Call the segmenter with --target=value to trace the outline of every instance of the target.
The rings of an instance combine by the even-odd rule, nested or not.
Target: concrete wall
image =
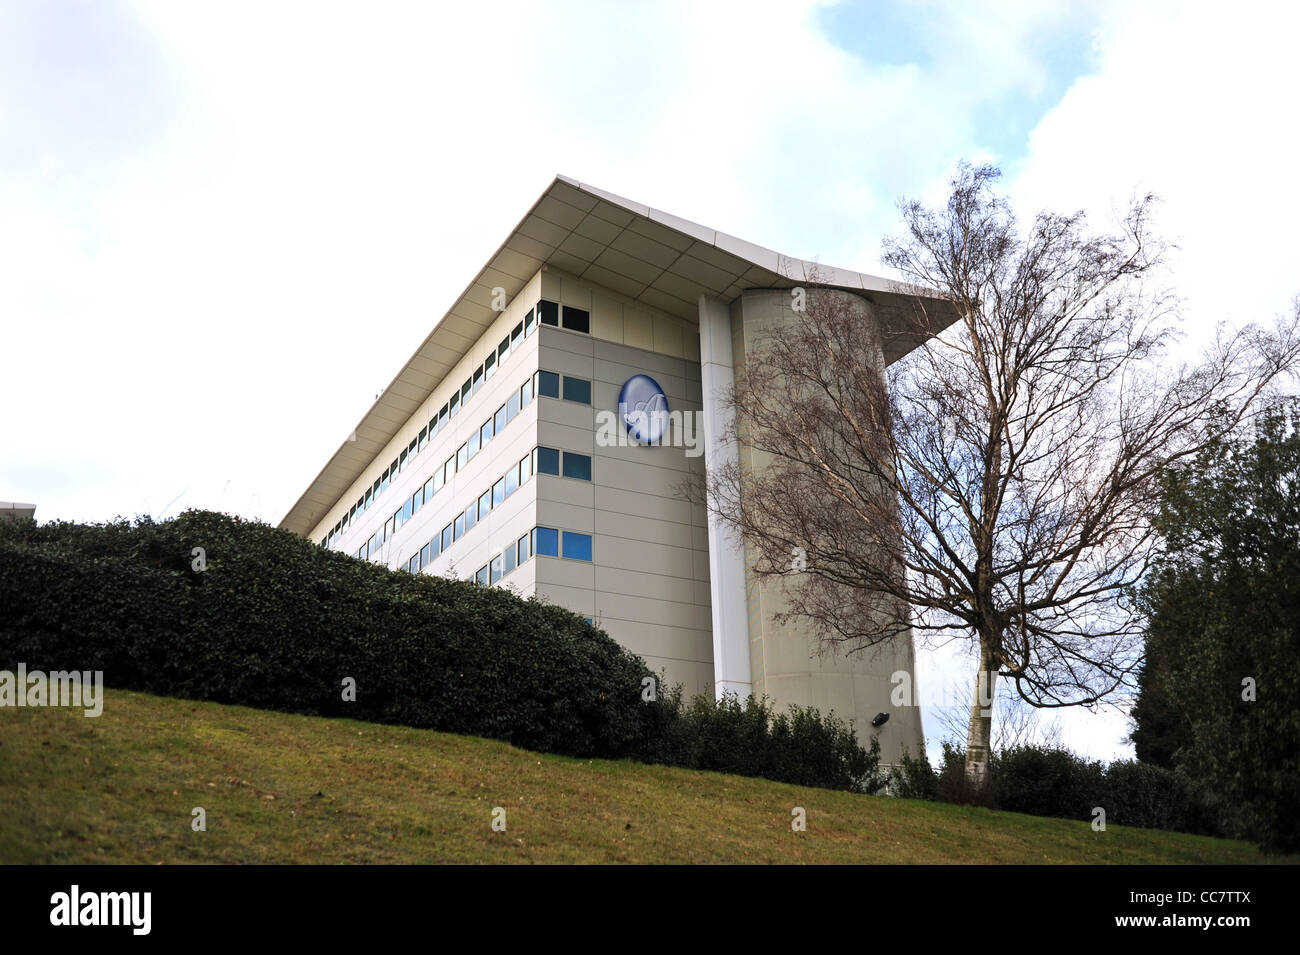
[[[895,671],[906,671],[915,683],[914,651],[910,632],[879,646],[854,652],[823,648],[809,626],[794,621],[779,626],[774,618],[788,605],[782,580],[761,581],[747,568],[746,580],[753,688],[756,695],[767,694],[782,708],[789,703],[811,706],[853,721],[862,740],[878,734],[884,762],[895,763],[905,746],[914,755],[924,748],[919,707],[894,707],[889,699],[894,686],[889,679]],[[747,355],[763,347],[764,337],[797,318],[790,309],[791,293],[787,291],[747,291],[732,304],[733,362],[739,373]],[[741,467],[752,472],[766,467],[768,457],[745,447],[742,434]],[[863,322],[876,322],[867,299],[847,293],[834,293],[845,295],[860,312]],[[870,721],[879,712],[890,713],[890,720],[879,731],[871,730]],[[754,554],[747,554],[747,567],[752,567]],[[876,372],[883,375],[883,353]]]

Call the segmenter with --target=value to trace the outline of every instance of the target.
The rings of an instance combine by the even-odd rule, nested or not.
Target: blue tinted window
[[[586,481],[591,481],[591,457],[566,451],[563,455],[563,476]]]
[[[479,515],[479,511],[478,502],[476,501],[468,507],[464,513],[465,524],[464,528],[466,532],[476,525]]]
[[[492,507],[492,491],[488,490],[481,495],[477,503],[480,518],[486,518]]]
[[[489,419],[480,427],[480,445],[483,446],[490,442],[494,435],[494,423],[493,419]]]
[[[507,422],[507,406],[503,405],[496,412],[494,418],[494,432],[499,433],[505,426]]]
[[[517,545],[513,541],[505,550],[503,554],[504,564],[503,573],[508,574],[516,568],[517,564]]]
[[[590,535],[574,533],[566,531],[563,535],[563,558],[585,561],[592,561],[592,540]]]
[[[467,442],[467,460],[473,458],[478,452],[480,445],[480,438],[482,434],[481,429],[471,434]]]
[[[558,531],[552,528],[538,527],[533,532],[533,553],[539,556],[558,556]]]
[[[521,386],[520,396],[520,406],[521,410],[531,404],[533,397],[533,381],[531,377]]]
[[[522,564],[531,558],[532,554],[531,545],[531,535],[524,535],[517,541],[518,559],[519,564]]]
[[[557,475],[559,474],[560,455],[558,450],[544,447],[538,447],[537,452],[537,469],[538,473]]]
[[[456,517],[454,523],[454,539],[457,540],[465,533],[465,514],[462,513]]]
[[[455,539],[453,524],[448,524],[443,530],[441,534],[441,550],[445,551],[451,546]]]
[[[591,383],[587,380],[566,375],[563,384],[563,396],[565,400],[586,404],[591,404]]]
[[[505,422],[507,424],[517,416],[520,408],[520,397],[519,392],[512,392],[506,404]]]
[[[463,444],[458,450],[456,456],[456,461],[457,469],[463,468],[467,462],[469,457],[467,444]]]
[[[505,496],[508,497],[514,493],[518,488],[519,484],[519,468],[517,462],[507,473],[504,480],[505,484]]]
[[[433,542],[431,541],[422,547],[420,554],[420,570],[431,562],[433,555]]]
[[[559,398],[559,375],[555,373],[546,371],[538,371],[537,395],[555,398]]]
[[[490,561],[490,583],[493,584],[497,583],[503,575],[503,559],[501,555],[498,555]]]
[[[480,586],[488,586],[488,579],[489,569],[486,565],[477,571],[475,578],[475,582]]]
[[[506,495],[506,479],[502,478],[495,483],[492,490],[492,506],[495,507],[504,502]]]

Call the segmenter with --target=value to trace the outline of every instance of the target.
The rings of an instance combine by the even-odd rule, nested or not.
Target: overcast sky
[[[795,256],[878,274],[881,237],[897,229],[900,196],[937,200],[958,158],[997,162],[1019,211],[1086,209],[1103,223],[1137,191],[1163,196],[1158,226],[1181,246],[1172,277],[1189,331],[1202,332],[1221,320],[1271,320],[1300,290],[1300,191],[1296,187],[1297,16],[1281,4],[880,2],[435,4],[0,2],[0,499],[36,503],[38,519],[96,520],[213,507],[276,523],[557,172]],[[1066,727],[1070,744],[1103,757],[1125,751],[1123,718],[1076,715]]]

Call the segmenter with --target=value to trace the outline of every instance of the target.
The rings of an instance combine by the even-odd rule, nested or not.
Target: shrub
[[[990,761],[995,805],[1000,809],[1037,815],[1077,819],[1091,819],[1093,807],[1104,805],[1105,793],[1104,766],[1099,762],[1086,760],[1064,749],[1029,745],[1012,748],[998,754]]]
[[[924,751],[914,758],[905,748],[898,764],[889,772],[889,787],[891,794],[901,798],[928,800],[938,799],[940,784],[939,774],[932,768]]]
[[[629,758],[858,791],[872,791],[879,752],[861,749],[851,729],[831,715],[797,709],[775,716],[766,701],[697,699],[685,704],[679,687],[648,703],[642,699],[643,679],[653,676],[642,660],[572,612],[496,588],[383,568],[318,546],[285,531],[211,512],[189,511],[167,522],[121,520],[102,525],[0,521],[0,668],[102,670],[108,686],[313,715],[340,716],[500,739],[528,749],[585,757]],[[356,680],[356,701],[343,701],[343,680]],[[206,567],[199,570],[195,548],[202,548]]]

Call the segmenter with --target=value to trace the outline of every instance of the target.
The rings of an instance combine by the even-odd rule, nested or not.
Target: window
[[[457,458],[454,456],[448,458],[444,465],[444,483],[449,483],[456,472]]]
[[[488,586],[488,580],[489,568],[485,565],[478,570],[475,576],[475,583],[479,586]]]
[[[438,419],[438,429],[440,430],[445,426],[449,416],[449,405],[444,405],[439,412]]]
[[[393,526],[394,524],[394,518],[390,517],[385,523],[383,530],[383,540],[387,540],[392,537],[394,530]]]
[[[591,404],[591,383],[587,380],[565,375],[563,383],[563,396],[564,400],[585,404]]]
[[[467,444],[462,444],[457,452],[455,461],[457,469],[463,468],[467,462],[469,457]],[[477,441],[477,433],[474,440]]]
[[[586,333],[590,333],[590,315],[587,310],[566,306],[562,309],[562,324],[565,329]]]
[[[481,429],[472,433],[467,443],[467,461],[473,458],[477,453],[480,447],[480,440],[482,433]]]
[[[503,574],[509,574],[517,567],[517,547],[516,543],[512,541],[506,548],[503,554],[504,565],[503,570]]]
[[[506,479],[503,477],[494,484],[491,493],[491,503],[494,508],[503,503],[506,497]]]
[[[538,311],[541,324],[553,326],[558,326],[559,322],[559,309],[557,303],[543,300],[538,303]]]
[[[566,531],[563,535],[563,547],[562,556],[567,559],[591,562],[592,558],[592,539],[590,535]]]
[[[420,553],[420,562],[419,566],[421,570],[432,562],[434,542],[432,541],[425,544]]]
[[[410,558],[408,562],[407,568],[410,573],[417,573],[419,569],[419,555],[418,553]]]
[[[522,459],[519,464],[520,470],[520,474],[519,483],[521,486],[530,480],[533,472],[532,465],[532,457],[531,454]]]
[[[507,498],[515,492],[519,486],[519,465],[517,461],[507,473],[504,479],[504,493]]]
[[[555,373],[544,371],[539,371],[537,377],[536,393],[540,396],[555,398],[559,398],[559,375]]]
[[[533,530],[532,552],[538,556],[558,556],[558,531],[552,528],[538,527]]]
[[[509,348],[512,353],[522,342],[524,335],[524,325],[521,321],[512,331],[510,337]]]
[[[517,540],[518,559],[518,563],[522,564],[531,558],[532,554],[531,545],[531,536],[527,534]]]
[[[490,584],[495,584],[500,580],[503,575],[503,558],[501,554],[493,557],[490,563]]]
[[[473,378],[466,380],[461,389],[460,395],[462,408],[472,393]]]
[[[496,352],[488,354],[484,364],[484,381],[490,380],[496,370]]]
[[[520,409],[526,408],[533,401],[533,381],[531,377],[522,386],[520,392]]]
[[[458,391],[452,395],[448,404],[449,412],[449,417],[455,416],[459,409],[460,395]]]
[[[479,517],[479,511],[478,500],[468,506],[464,513],[464,531],[466,533],[476,525]]]
[[[474,373],[472,380],[472,389],[471,393],[476,394],[480,389],[484,381],[484,372],[481,365]],[[465,395],[462,393],[462,400],[464,400]]]
[[[411,514],[413,517],[423,505],[425,499],[423,486],[421,486],[414,494],[410,502]]]
[[[389,473],[388,469],[385,469],[381,476],[379,484],[378,492],[383,493],[381,492],[387,488],[389,481]]]
[[[496,412],[494,416],[494,433],[500,433],[507,423],[507,406],[503,404]]]
[[[497,355],[498,363],[504,360],[510,352],[511,348],[511,337],[508,335],[501,343],[498,348]]]
[[[431,436],[431,425],[427,425],[421,429],[418,438],[418,443],[417,450],[422,451],[426,446]],[[436,426],[436,416],[432,424]]]
[[[526,315],[523,324],[525,337],[532,334],[535,327],[534,309],[530,309]]]
[[[566,451],[563,454],[563,463],[562,474],[566,477],[587,481],[591,481],[591,457]]]
[[[486,518],[492,507],[492,491],[489,489],[481,495],[477,503],[479,513],[481,518]]]
[[[520,407],[520,393],[517,391],[511,393],[505,406],[505,423],[507,424],[513,420],[518,414]]]
[[[411,517],[414,512],[414,504],[413,499],[404,500],[401,512],[401,520],[403,524]]]
[[[454,532],[453,536],[454,540],[458,540],[464,535],[465,529],[465,514],[461,513],[455,518],[454,525]]]
[[[454,531],[454,525],[449,523],[441,533],[441,550],[444,551],[450,547],[456,538]]]
[[[373,496],[373,489],[367,489],[365,496],[364,506],[368,508],[372,502]]]
[[[480,444],[484,446],[491,441],[495,433],[495,418],[489,418],[480,428]]]
[[[536,471],[540,474],[558,475],[560,471],[560,458],[558,450],[539,446],[537,452]]]
[[[443,483],[442,479],[443,471],[441,466],[434,471],[434,472],[424,486],[424,497],[426,502],[430,500],[435,493],[440,489]]]
[[[408,457],[408,452],[404,450],[400,453],[398,471],[404,471]]]

